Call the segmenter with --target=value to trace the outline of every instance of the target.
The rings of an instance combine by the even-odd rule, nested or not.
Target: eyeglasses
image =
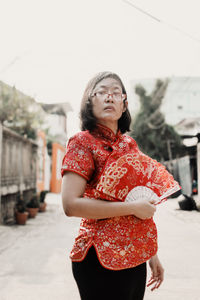
[[[98,91],[94,93],[91,97],[97,97],[102,100],[104,100],[109,97],[111,96],[111,97],[117,101],[120,101],[125,100],[126,95],[121,93],[122,92],[117,92],[109,93],[105,91]]]

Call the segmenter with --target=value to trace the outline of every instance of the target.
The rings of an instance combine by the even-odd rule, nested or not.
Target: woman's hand
[[[156,210],[156,208],[154,204],[155,202],[155,200],[137,200],[139,201],[134,201],[133,204],[134,207],[132,208],[134,209],[133,214],[137,217],[141,219],[147,219],[153,217],[154,214]]]
[[[147,285],[147,287],[151,285],[153,285],[151,289],[151,291],[155,290],[156,289],[160,286],[164,279],[164,270],[157,255],[154,255],[149,261],[149,265],[151,269],[151,277],[148,282]]]

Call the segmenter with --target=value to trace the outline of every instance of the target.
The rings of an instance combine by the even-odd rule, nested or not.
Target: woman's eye
[[[98,91],[98,94],[101,95],[105,95],[107,93],[104,91]]]

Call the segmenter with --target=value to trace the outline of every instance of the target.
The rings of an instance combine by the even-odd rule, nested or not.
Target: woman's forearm
[[[133,206],[131,203],[115,202],[101,200],[86,198],[75,198],[66,207],[65,213],[69,216],[73,216],[87,218],[96,219],[100,219],[118,216],[123,216],[133,214],[134,208],[133,210]]]
[[[63,207],[67,216],[71,216],[87,218],[96,219],[100,219],[113,217],[130,215],[134,215],[139,218],[144,219],[149,218],[153,216],[156,209],[154,205],[147,201],[136,201],[131,203],[125,202],[115,202],[86,198],[76,198],[72,201],[67,203],[69,204]]]
[[[78,175],[69,173],[70,174],[65,175],[62,182],[62,194],[63,208],[67,216],[73,216],[87,218],[96,219],[100,219],[121,216],[130,215],[134,215],[139,218],[144,219],[152,217],[156,209],[154,205],[149,201],[135,201],[131,203],[127,202],[115,202],[96,199],[84,198],[82,196],[84,193],[86,184],[86,180],[79,176]]]

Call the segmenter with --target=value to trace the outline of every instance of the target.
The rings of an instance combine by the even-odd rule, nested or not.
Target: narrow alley
[[[24,299],[29,300],[76,300],[80,299],[71,271],[71,264],[68,256],[75,236],[77,232],[80,220],[77,218],[68,218],[64,215],[61,204],[61,199],[60,195],[52,194],[48,194],[46,200],[48,204],[46,213],[39,213],[35,219],[29,219],[26,226],[0,226],[0,300],[20,300]],[[159,290],[152,292],[147,287],[146,291],[145,300],[200,300],[199,271],[200,235],[200,213],[195,211],[188,212],[179,210],[177,199],[170,199],[158,207],[155,218],[158,227],[159,237],[159,256],[165,269],[165,279]]]

